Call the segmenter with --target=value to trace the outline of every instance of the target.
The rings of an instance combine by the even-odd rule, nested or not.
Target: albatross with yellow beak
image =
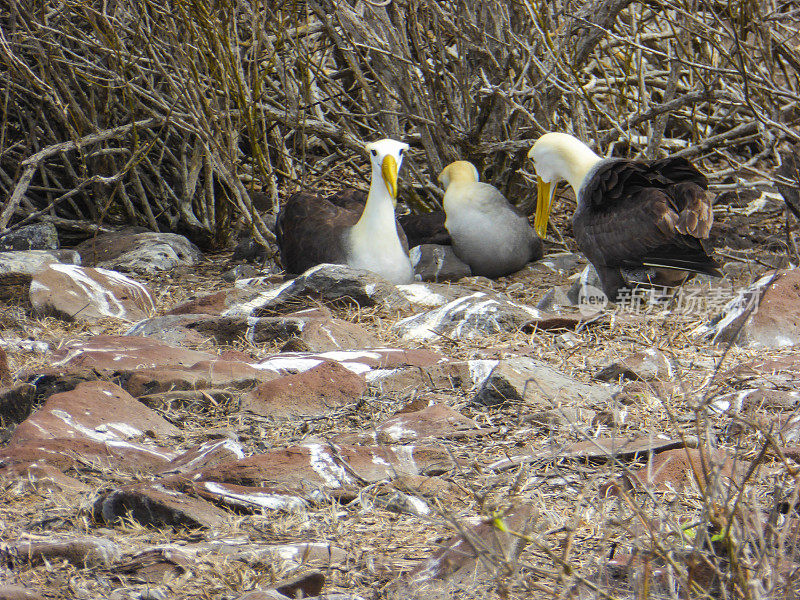
[[[398,174],[407,144],[391,139],[385,139],[365,145],[372,168],[371,184],[364,204],[358,197],[359,191],[346,190],[328,198],[323,198],[307,192],[299,192],[289,198],[278,216],[276,232],[283,266],[287,273],[298,274],[320,263],[338,263],[372,271],[395,283],[408,283],[414,280],[414,271],[408,255],[408,248],[405,236],[395,219]]]
[[[689,273],[703,273],[715,276],[722,276],[714,259],[710,256],[711,248],[708,238],[713,222],[712,204],[707,194],[707,179],[685,158],[673,157],[651,161],[639,161],[623,159],[603,159],[575,137],[562,133],[548,133],[539,138],[529,152],[537,175],[538,200],[534,227],[541,238],[545,235],[556,183],[565,179],[575,192],[578,207],[572,219],[573,231],[579,247],[596,269],[605,293],[612,301],[617,299],[619,290],[627,285],[622,273],[628,270],[653,269],[668,282],[679,283],[686,279]]]
[[[448,165],[438,177],[445,190],[443,205],[446,216],[445,226],[450,235],[454,252],[464,262],[470,266],[473,274],[493,278],[504,276],[520,270],[529,262],[540,259],[543,253],[543,244],[530,225],[526,216],[519,211],[493,186],[479,181],[479,174],[474,165],[467,161],[457,161]]]

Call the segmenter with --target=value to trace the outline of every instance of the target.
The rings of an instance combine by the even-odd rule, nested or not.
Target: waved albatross
[[[673,284],[683,282],[690,272],[722,276],[715,261],[709,254],[712,250],[708,238],[713,222],[713,208],[707,193],[707,180],[688,160],[678,157],[647,161],[620,159],[603,159],[577,138],[563,133],[548,133],[539,138],[529,152],[537,175],[538,198],[535,227],[541,237],[545,235],[556,182],[567,180],[577,197],[577,209],[572,219],[573,231],[579,247],[596,269],[605,293],[611,300],[617,300],[619,290],[626,285],[622,271],[652,268]]]
[[[493,278],[503,276],[518,271],[529,262],[541,258],[543,253],[543,245],[525,216],[509,203],[499,190],[488,184],[479,182],[478,170],[468,161],[457,161],[448,165],[441,173],[438,178],[446,190],[443,201],[446,218],[445,226],[450,234],[455,254],[472,269],[473,274]]]
[[[395,219],[398,174],[407,144],[389,139],[366,144],[372,168],[371,182],[365,204],[360,201],[358,191],[346,190],[328,198],[323,198],[307,192],[299,192],[289,198],[278,216],[276,232],[283,266],[288,273],[298,274],[320,263],[338,263],[375,272],[393,283],[408,283],[414,280],[414,271],[409,258],[406,239]]]

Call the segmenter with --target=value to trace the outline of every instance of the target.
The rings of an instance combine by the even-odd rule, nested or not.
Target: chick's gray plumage
[[[477,171],[471,163],[464,161],[456,161],[445,168],[439,178],[446,189],[443,205],[447,216],[445,225],[451,237],[455,254],[471,268],[473,274],[494,278],[510,274],[519,270],[529,262],[541,258],[543,251],[542,243],[525,216],[514,207],[495,187],[478,181]]]

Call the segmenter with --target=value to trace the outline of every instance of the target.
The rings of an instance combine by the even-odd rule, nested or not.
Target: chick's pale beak
[[[396,160],[393,156],[386,156],[382,163],[382,176],[389,192],[393,200],[396,200],[397,196],[397,182],[398,168]]]
[[[542,239],[546,237],[548,221],[553,197],[555,190],[555,186],[550,182],[544,182],[541,177],[537,177],[537,204],[534,224],[534,228],[538,236]]]

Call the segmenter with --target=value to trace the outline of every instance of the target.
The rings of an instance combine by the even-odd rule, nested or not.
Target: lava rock
[[[177,530],[182,529],[208,528],[223,525],[227,519],[227,513],[204,500],[166,489],[160,484],[135,484],[100,492],[92,503],[92,514],[95,521],[112,525],[130,519],[154,528],[169,527]]]
[[[106,268],[123,272],[150,274],[172,270],[179,266],[193,266],[200,262],[203,256],[199,248],[182,235],[166,233],[143,232],[124,230],[99,235],[82,243],[76,247],[86,265]]]
[[[456,339],[473,339],[504,332],[512,332],[520,330],[523,326],[542,315],[538,310],[524,305],[514,303],[499,296],[480,292],[476,292],[452,301],[439,308],[412,316],[401,320],[394,325],[393,330],[405,340],[420,341],[445,338]]]
[[[585,384],[562,374],[546,364],[527,357],[519,357],[499,361],[481,385],[473,397],[473,403],[485,406],[494,406],[510,402],[522,402],[540,407],[548,408],[571,403],[589,406],[597,404],[603,405],[611,401],[614,389],[605,386]]]
[[[724,307],[721,314],[710,323],[699,328],[695,332],[713,340],[717,344],[733,342],[742,346],[778,348],[800,345],[800,269],[792,269],[768,273],[744,290]]]
[[[148,317],[155,312],[155,304],[151,294],[145,286],[116,272],[103,269],[86,268],[73,265],[51,264],[34,276],[31,282],[30,298],[33,308],[41,314],[54,314],[66,320],[91,321],[106,317],[111,317],[131,322],[135,322]]]
[[[348,300],[363,306],[380,305],[390,309],[403,310],[410,306],[408,301],[396,288],[392,283],[371,272],[337,264],[321,264],[313,267],[293,280],[282,285],[259,293],[257,297],[246,302],[234,304],[222,316],[271,316],[289,307],[294,311],[302,301],[323,302]]]
[[[337,363],[326,361],[316,367],[295,375],[284,376],[262,384],[252,391],[244,395],[241,400],[241,409],[265,416],[281,418],[326,416],[358,401],[367,388],[364,379]]]
[[[431,281],[435,282],[446,281],[455,281],[464,277],[468,277],[472,275],[470,267],[458,258],[450,245],[422,244],[411,249],[410,258],[416,275],[423,281]]]
[[[50,250],[58,250],[60,246],[56,227],[52,223],[46,222],[24,226],[0,237],[0,251]]]

